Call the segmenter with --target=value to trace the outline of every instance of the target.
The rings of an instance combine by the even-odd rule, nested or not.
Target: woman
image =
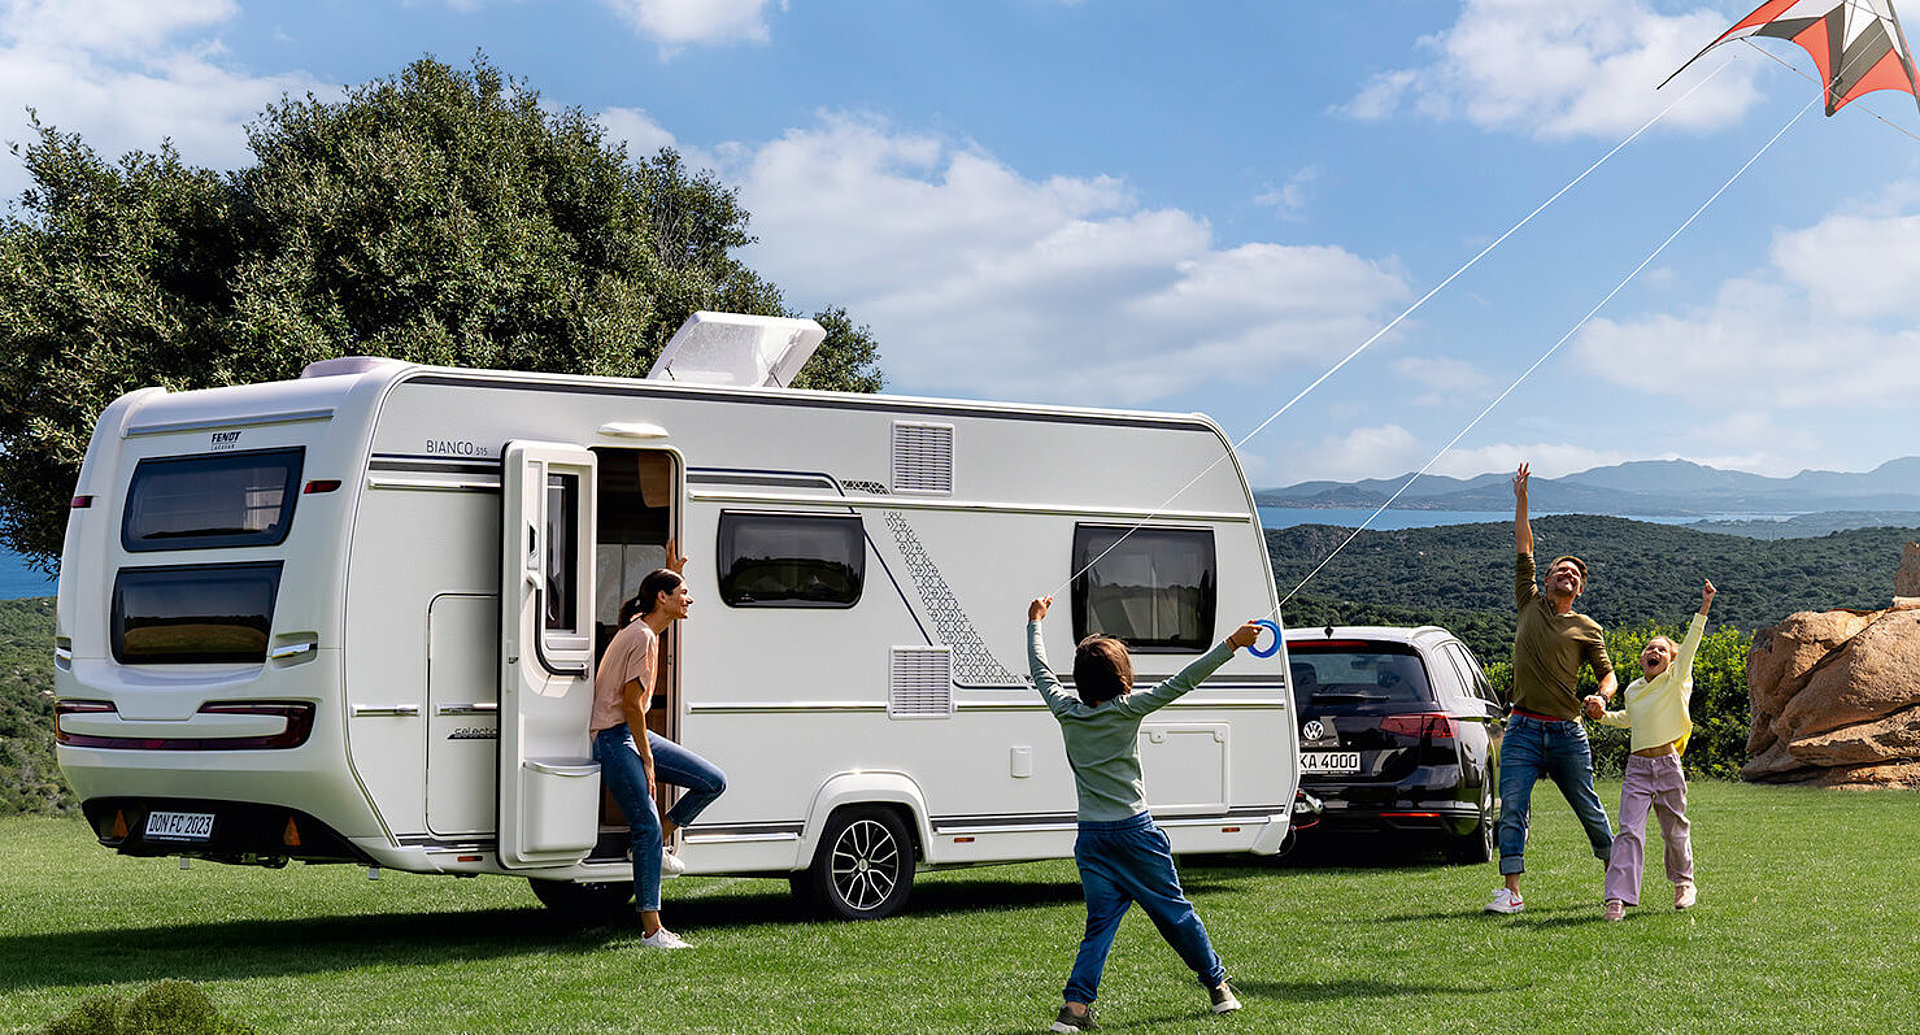
[[[630,825],[636,911],[641,919],[643,947],[677,949],[690,945],[662,925],[659,914],[662,871],[679,874],[685,865],[663,847],[666,837],[691,821],[725,790],[725,777],[719,769],[696,754],[646,729],[645,719],[658,672],[659,636],[674,622],[687,616],[692,598],[680,570],[685,563],[668,544],[669,567],[655,570],[644,578],[635,597],[620,608],[620,628],[610,642],[596,672],[593,714],[590,725],[594,759],[601,764],[603,776]],[[662,822],[655,809],[655,787],[660,781],[687,789]]]

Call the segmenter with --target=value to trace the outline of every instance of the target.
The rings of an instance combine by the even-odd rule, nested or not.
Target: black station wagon
[[[1443,628],[1343,627],[1287,630],[1286,639],[1299,733],[1302,790],[1322,801],[1321,821],[1313,833],[1403,833],[1439,836],[1449,860],[1461,863],[1485,862],[1495,856],[1498,815],[1498,759],[1503,710],[1479,664],[1467,647]]]

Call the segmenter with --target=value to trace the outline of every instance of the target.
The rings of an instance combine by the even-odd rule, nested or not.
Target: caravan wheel
[[[632,881],[606,882],[580,882],[529,878],[530,885],[535,895],[544,905],[570,920],[585,921],[622,919],[624,908],[634,895]]]
[[[829,916],[852,920],[880,919],[897,913],[906,903],[915,870],[912,841],[898,813],[884,807],[862,806],[840,810],[830,819],[811,868],[806,872],[804,885],[814,903]]]

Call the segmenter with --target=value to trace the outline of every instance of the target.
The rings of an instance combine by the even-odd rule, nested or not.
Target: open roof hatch
[[[825,337],[825,330],[813,320],[701,311],[693,313],[674,335],[647,374],[648,379],[742,386],[786,387]]]

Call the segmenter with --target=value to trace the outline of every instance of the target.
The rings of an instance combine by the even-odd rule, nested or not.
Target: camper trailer
[[[1045,632],[1056,664],[1092,631],[1127,639],[1143,684],[1173,673],[1248,617],[1275,613],[1275,590],[1253,499],[1229,440],[1205,417],[817,392],[782,387],[822,336],[813,322],[701,313],[688,322],[645,380],[439,368],[368,357],[324,361],[292,381],[174,393],[151,387],[122,396],[101,414],[75,491],[61,564],[56,644],[57,756],[101,843],[121,853],[264,865],[335,861],[418,873],[522,875],[555,908],[611,910],[631,892],[625,822],[602,789],[587,732],[594,666],[623,602],[677,543],[695,604],[667,638],[650,726],[721,766],[729,788],[676,842],[689,873],[783,876],[839,917],[881,917],[899,909],[918,870],[1072,856],[1076,793],[1054,721],[1026,680],[1024,625],[1027,600],[1067,585]],[[1298,773],[1284,653],[1265,661],[1244,654],[1140,729],[1152,807],[1179,852],[1275,852],[1287,833]]]

